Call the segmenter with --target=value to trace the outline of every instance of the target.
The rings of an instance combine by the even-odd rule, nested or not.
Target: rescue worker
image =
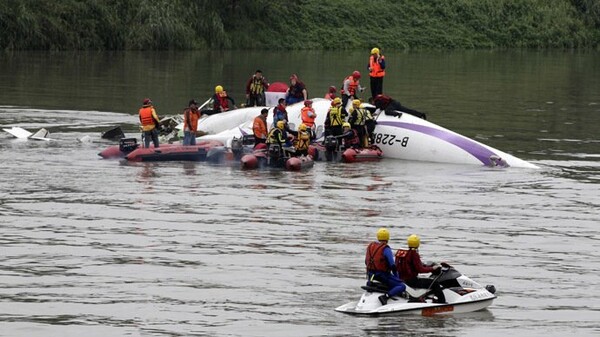
[[[307,99],[307,91],[304,83],[299,80],[297,74],[292,74],[290,78],[290,85],[286,92],[286,105],[290,105]]]
[[[432,266],[425,266],[422,262],[418,250],[420,244],[420,240],[419,236],[412,234],[407,238],[408,250],[403,250],[401,249],[397,251],[395,264],[402,280],[410,287],[417,288],[431,289],[435,296],[434,303],[444,303],[446,302],[442,286],[430,278],[419,278],[418,273],[431,273],[441,268],[441,266],[436,264]]]
[[[370,57],[368,67],[370,79],[371,93],[371,97],[374,98],[378,95],[383,94],[383,79],[385,75],[385,67],[386,69],[385,56],[381,55],[379,49],[375,47],[376,48],[372,48]]]
[[[399,295],[405,291],[406,287],[402,282],[398,276],[398,272],[395,267],[392,251],[388,244],[390,234],[386,228],[380,228],[377,232],[377,241],[371,242],[367,247],[365,260],[367,275],[367,286],[370,286],[373,281],[378,281],[389,287],[388,292],[378,297],[382,305],[386,305],[389,298],[394,296]]]
[[[141,128],[143,133],[144,143],[144,147],[149,148],[151,139],[155,148],[159,147],[158,129],[160,126],[160,120],[153,106],[153,104],[150,98],[143,99],[143,104],[139,111],[139,119],[141,124]]]
[[[338,137],[342,139],[344,147],[344,149],[352,148],[356,148],[355,149],[360,147],[360,142],[357,131],[356,130],[351,128],[351,125],[347,122],[346,121],[343,125],[343,131],[342,135],[338,136]]]
[[[184,134],[183,145],[196,145],[196,136],[198,121],[201,116],[201,114],[198,109],[198,105],[196,100],[193,99],[189,101],[188,106],[184,111]]]
[[[374,131],[377,123],[375,119],[371,113],[369,109],[365,109],[366,113],[366,117],[365,126],[367,134],[366,135],[367,142],[366,147],[370,146],[370,145],[374,144]]]
[[[255,143],[255,149],[258,144],[266,143],[268,133],[267,132],[267,120],[268,110],[267,108],[263,108],[260,115],[256,116],[253,122],[253,132]]]
[[[330,86],[327,93],[326,93],[324,98],[331,100],[332,100],[338,96],[336,96],[337,90],[338,89],[334,86]]]
[[[209,115],[210,115],[227,111],[237,108],[235,105],[235,102],[232,97],[231,98],[220,84],[215,87],[215,93],[213,96],[213,110],[208,110],[203,113]]]
[[[249,79],[246,85],[246,107],[259,106],[265,106],[265,91],[268,89],[269,85],[268,81],[264,78],[261,70],[256,70],[255,74]]]
[[[347,103],[350,98],[354,99],[358,99],[358,91],[363,92],[364,88],[360,86],[360,82],[361,74],[359,71],[355,70],[352,74],[344,79],[341,92],[342,96],[342,106],[345,108],[347,105]]]
[[[368,140],[365,139],[367,134],[366,129],[367,110],[362,108],[361,107],[361,100],[353,100],[352,103],[353,107],[348,121],[352,129],[356,130],[360,143],[360,147],[367,147]]]
[[[399,101],[395,100],[390,97],[386,95],[380,94],[374,98],[373,104],[379,109],[384,111],[386,115],[395,116],[401,115],[401,111],[426,120],[426,114],[409,108],[402,105]]]
[[[304,106],[301,110],[301,119],[303,124],[308,128],[308,132],[310,133],[310,138],[313,139],[315,138],[315,120],[317,116],[316,112],[315,111],[312,107],[312,103],[314,103],[310,100],[306,100],[307,101],[304,101],[305,108]]]
[[[278,101],[278,105],[274,108],[273,113],[273,127],[276,127],[278,121],[284,121],[286,124],[288,121],[288,114],[286,110],[285,98],[280,98]]]
[[[293,147],[291,142],[288,138],[286,130],[285,132],[286,127],[286,123],[281,120],[276,123],[276,127],[272,128],[268,135],[267,142],[268,147],[271,147],[271,145],[279,145],[280,151],[278,155],[283,158],[284,152],[284,147],[293,149],[285,149],[289,152],[294,152]]]
[[[305,124],[300,124],[298,128],[298,132],[294,146],[296,150],[296,155],[302,155],[307,156],[310,143],[311,139],[311,135],[308,128]]]
[[[341,105],[341,99],[337,96],[332,102],[329,110],[326,117],[325,124],[325,136],[337,136],[341,135],[343,131],[342,128],[343,122],[344,124],[343,111]]]

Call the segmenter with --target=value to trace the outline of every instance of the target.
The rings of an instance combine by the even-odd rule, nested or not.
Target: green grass
[[[600,0],[332,0],[328,1],[316,0],[117,0],[5,0],[0,2],[0,48],[4,50],[150,50],[225,49],[368,49],[376,45],[398,50],[419,49],[575,48],[598,48],[600,40]]]

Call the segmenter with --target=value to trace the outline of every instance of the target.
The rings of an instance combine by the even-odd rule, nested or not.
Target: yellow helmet
[[[282,120],[281,120],[276,123],[276,127],[283,130],[285,126],[285,122]]]
[[[344,128],[349,127],[347,128],[351,128],[351,127],[350,123],[346,122],[344,122],[342,126]]]
[[[341,102],[341,98],[337,97],[335,99],[334,97],[333,103],[336,105],[341,104],[342,100]]]
[[[361,101],[357,99],[356,99],[352,101],[353,106],[358,107],[361,105]]]
[[[408,247],[411,248],[419,248],[420,244],[420,239],[418,235],[412,234],[407,239]]]
[[[221,85],[217,85],[215,88],[215,93],[222,93],[223,91],[223,87]]]
[[[377,240],[380,241],[389,241],[389,237],[390,237],[389,231],[385,228],[380,228],[377,232]]]
[[[298,128],[300,132],[301,131],[306,131],[307,127],[305,124],[300,124]]]
[[[375,48],[372,48],[371,53],[372,54],[379,54],[380,51],[379,50],[376,46]]]

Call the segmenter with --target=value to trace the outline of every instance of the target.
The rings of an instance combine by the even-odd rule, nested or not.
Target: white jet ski
[[[414,314],[428,316],[443,314],[466,313],[484,309],[491,305],[495,297],[495,287],[491,285],[483,286],[462,274],[446,263],[442,263],[441,271],[436,275],[431,275],[443,288],[446,303],[434,303],[433,295],[426,289],[414,289],[410,287],[406,287],[405,297],[393,297],[389,299],[386,305],[382,305],[378,297],[386,292],[385,285],[374,281],[369,285],[362,287],[365,291],[358,302],[351,302],[337,307],[335,311],[357,315],[404,314]]]
[[[400,111],[396,116],[387,115],[382,112],[376,111],[372,105],[363,102],[363,107],[374,111],[377,124],[374,133],[374,143],[382,149],[384,158],[390,158],[406,160],[503,167],[539,168],[533,164],[454,132],[428,121]],[[208,134],[198,138],[200,140],[211,139],[220,133],[217,139],[226,144],[223,138],[239,138],[252,133],[251,125],[254,118],[259,115],[263,107],[252,107],[233,110],[204,117],[198,121],[198,130]],[[328,111],[331,106],[331,101],[323,98],[312,99],[315,111],[317,115],[315,122],[319,127],[317,131],[317,141],[322,140],[322,129]],[[290,128],[294,128],[301,123],[301,116],[300,111],[305,105],[301,102],[286,107],[288,114]],[[271,128],[273,119],[273,107],[266,107],[270,110],[267,119],[267,125]],[[250,127],[240,128],[242,124]]]

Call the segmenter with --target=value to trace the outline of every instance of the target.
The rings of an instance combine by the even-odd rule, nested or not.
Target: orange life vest
[[[384,251],[385,247],[388,247],[387,243],[377,242],[371,242],[367,248],[366,254],[365,261],[367,272],[378,272],[376,271],[385,272],[389,272],[390,268],[387,263],[384,255]]]
[[[302,121],[306,126],[310,128],[314,126],[314,122],[316,117],[316,114],[313,108],[304,106],[301,110],[301,117]],[[312,117],[309,116],[309,112],[312,112]]]
[[[341,93],[350,96],[352,96],[356,94],[356,89],[358,88],[359,82],[357,79],[356,81],[352,75],[351,75],[344,79],[344,80],[342,84],[342,88]],[[350,80],[350,82],[348,88],[348,93],[345,93],[344,88],[344,83],[347,81],[345,80]]]
[[[143,106],[139,111],[139,116],[142,127],[155,126],[156,121],[153,116],[154,109],[151,105],[149,106]],[[154,129],[152,128],[144,128],[144,130],[148,131]]]
[[[253,125],[253,130],[254,136],[258,138],[265,139],[267,138],[267,128],[266,123],[262,117],[261,116],[257,116],[254,120]]]
[[[371,77],[381,77],[385,76],[385,70],[381,68],[381,65],[376,61],[375,56],[376,55],[371,55],[369,61],[369,68],[371,69],[369,75]],[[381,59],[384,56],[380,56]]]
[[[184,130],[186,129],[192,132],[196,131],[197,129],[198,120],[200,117],[200,112],[196,109],[188,108],[184,110]]]

